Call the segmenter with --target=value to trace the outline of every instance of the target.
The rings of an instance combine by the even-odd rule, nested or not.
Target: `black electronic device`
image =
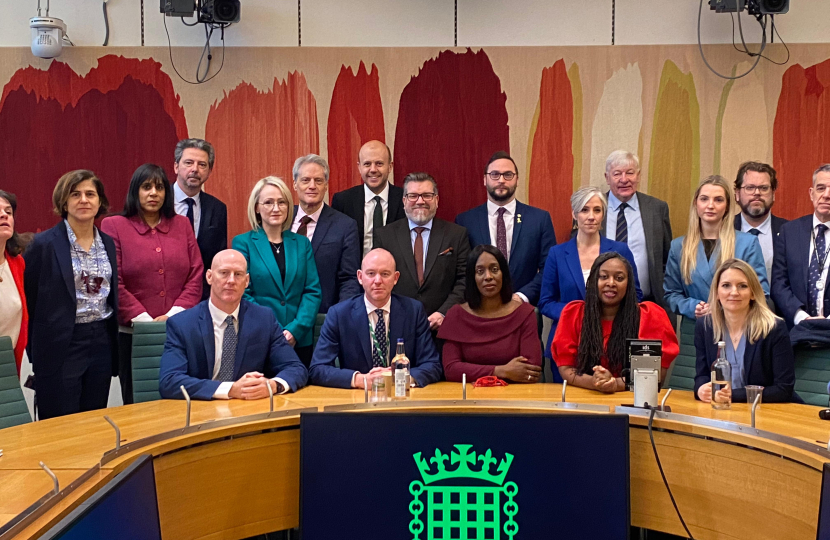
[[[201,7],[199,17],[199,22],[221,24],[228,24],[241,22],[241,9],[240,0],[201,0]]]
[[[160,0],[160,12],[171,17],[192,17],[195,15],[196,7],[196,0]]]

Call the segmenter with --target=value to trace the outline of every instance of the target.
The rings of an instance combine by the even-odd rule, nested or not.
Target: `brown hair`
[[[748,161],[741,164],[738,171],[734,186],[737,192],[742,186],[745,174],[749,171],[768,174],[770,178],[770,183],[772,191],[776,191],[778,186],[777,174],[774,168],[770,165],[765,163],[754,161]]]
[[[6,241],[6,251],[12,256],[16,256],[21,254],[24,247],[19,234],[15,229],[10,239]],[[16,218],[17,210],[17,199],[15,195],[0,189],[0,198],[4,199],[8,202],[12,209],[12,216]]]
[[[66,205],[72,191],[76,186],[85,181],[89,180],[93,182],[100,201],[100,206],[96,218],[101,216],[107,213],[109,209],[109,202],[105,194],[104,186],[100,179],[91,171],[87,170],[75,170],[64,174],[58,181],[54,189],[52,198],[53,202],[53,211],[64,219],[67,217]]]

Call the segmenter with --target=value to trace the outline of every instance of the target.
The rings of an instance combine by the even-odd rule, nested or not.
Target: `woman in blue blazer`
[[[246,300],[271,308],[283,329],[284,336],[307,368],[311,362],[313,330],[322,297],[321,288],[311,244],[307,238],[290,232],[293,219],[293,204],[291,192],[281,179],[269,176],[257,182],[250,196],[248,206],[248,218],[253,230],[235,237],[231,246],[242,253],[248,262],[250,282],[245,295]]]
[[[551,343],[557,327],[561,312],[567,303],[576,300],[585,300],[586,289],[585,284],[595,259],[602,253],[614,251],[624,256],[632,266],[638,302],[643,301],[633,254],[625,243],[613,241],[600,234],[600,227],[607,209],[607,201],[604,194],[596,187],[585,187],[574,193],[571,198],[573,216],[577,226],[577,234],[569,241],[550,248],[544,271],[540,299],[538,307],[543,314],[552,320],[552,326],[545,350],[547,358],[551,358]],[[557,371],[553,369],[555,382],[562,382]]]
[[[733,221],[735,200],[731,184],[721,176],[713,175],[702,180],[693,197],[689,214],[689,225],[687,234],[672,241],[664,279],[665,300],[672,311],[692,320],[707,315],[710,311],[708,300],[714,273],[723,261],[733,258],[744,260],[753,268],[757,275],[765,295],[769,297],[769,287],[763,255],[758,239],[752,235],[735,230]]]

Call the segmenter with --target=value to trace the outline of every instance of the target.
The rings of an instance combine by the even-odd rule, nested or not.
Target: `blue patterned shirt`
[[[86,323],[99,321],[107,319],[113,315],[113,310],[106,302],[111,289],[112,275],[112,268],[104,244],[96,227],[94,231],[94,242],[87,253],[77,242],[77,238],[69,223],[65,221],[70,245],[70,253],[73,270],[76,302],[76,323]]]

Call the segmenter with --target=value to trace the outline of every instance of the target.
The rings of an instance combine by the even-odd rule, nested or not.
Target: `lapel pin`
[[[516,222],[519,223],[523,222],[521,220],[521,216],[522,218],[521,214],[517,214]]]

